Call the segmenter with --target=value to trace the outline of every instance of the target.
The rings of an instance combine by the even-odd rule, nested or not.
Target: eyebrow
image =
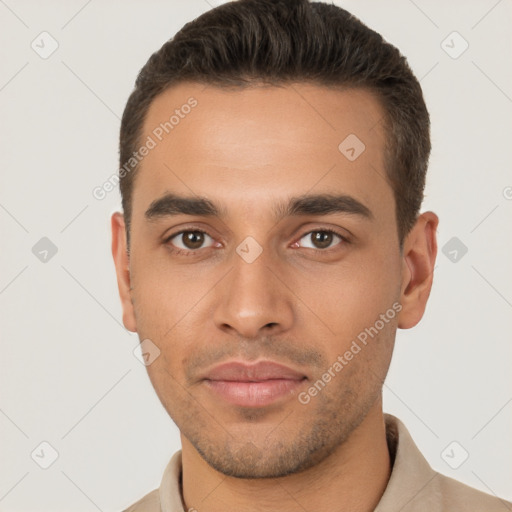
[[[276,219],[280,220],[286,217],[308,215],[324,215],[340,213],[359,216],[369,220],[374,218],[370,209],[358,200],[348,195],[317,194],[315,195],[304,195],[290,198],[288,203],[280,203],[273,205],[272,211]],[[226,209],[216,205],[207,198],[198,196],[194,197],[180,196],[172,193],[168,193],[153,201],[145,213],[145,218],[149,221],[176,215],[184,215],[226,218]]]

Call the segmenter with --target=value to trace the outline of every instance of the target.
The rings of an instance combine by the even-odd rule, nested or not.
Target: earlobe
[[[436,214],[432,212],[425,212],[419,216],[415,224],[405,239],[403,252],[401,294],[400,302],[402,306],[398,319],[398,327],[405,329],[413,327],[420,321],[424,313],[433,282],[433,273],[437,252],[436,232],[439,220]]]
[[[124,217],[121,213],[115,212],[111,218],[112,240],[112,253],[115,265],[119,292],[123,311],[123,325],[130,331],[135,332],[137,331],[134,311],[131,296],[131,280],[129,266],[129,256],[127,250],[127,243]]]

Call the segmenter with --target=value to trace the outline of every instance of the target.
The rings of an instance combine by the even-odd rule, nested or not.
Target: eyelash
[[[171,246],[169,242],[177,236],[182,234],[191,232],[204,234],[213,238],[205,231],[201,229],[185,229],[172,234],[167,237],[164,242],[172,253],[176,255],[192,256],[203,249],[189,250],[185,250]],[[341,242],[332,247],[325,249],[315,249],[307,248],[317,253],[330,254],[332,250],[336,250],[336,247],[341,244],[343,245],[351,243],[346,236],[344,236],[336,230],[329,228],[324,228],[320,229],[313,229],[302,234],[298,239],[299,242],[305,235],[318,232],[327,233],[331,233],[337,236],[341,239]]]

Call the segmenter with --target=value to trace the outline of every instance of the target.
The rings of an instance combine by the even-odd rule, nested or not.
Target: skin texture
[[[143,160],[134,186],[130,256],[127,252],[124,219],[119,212],[112,216],[113,251],[126,328],[152,340],[162,354],[146,368],[157,395],[180,430],[183,450],[183,497],[186,510],[193,507],[199,511],[254,510],[373,510],[385,489],[391,471],[382,410],[382,384],[389,367],[397,328],[412,328],[422,317],[430,291],[437,248],[435,235],[438,219],[432,212],[422,213],[399,251],[393,192],[385,177],[383,110],[375,96],[364,90],[339,91],[309,84],[230,90],[189,83],[172,87],[155,99],[145,120],[143,140],[192,96],[198,104]],[[247,361],[275,360],[307,376],[297,392],[263,407],[239,407],[226,402],[209,390],[200,376],[216,365],[232,359]],[[347,212],[276,218],[273,205],[304,194],[346,194],[367,206],[372,218]],[[307,391],[366,328],[370,327],[395,304],[402,308],[306,405],[298,401],[298,391]],[[205,196],[222,210],[220,216],[175,215],[146,219],[144,214],[153,201],[170,192],[188,197]],[[350,162],[337,147],[351,133],[365,143],[364,153]],[[263,251],[251,264],[244,260],[235,250],[250,235]],[[183,229],[205,231],[204,243],[193,253],[182,236],[166,239]],[[335,229],[345,240],[333,234],[322,247],[313,236],[324,229]],[[171,252],[173,246],[189,254]]]

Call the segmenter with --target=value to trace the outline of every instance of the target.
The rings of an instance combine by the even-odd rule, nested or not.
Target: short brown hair
[[[332,87],[359,87],[373,92],[383,105],[387,116],[383,121],[387,136],[386,153],[386,174],[394,192],[398,232],[400,244],[415,222],[421,206],[430,151],[430,121],[420,85],[405,59],[397,49],[347,11],[334,5],[306,0],[240,0],[224,4],[205,13],[186,25],[150,57],[139,73],[123,114],[120,135],[120,164],[124,165],[140,145],[144,120],[150,105],[156,96],[177,83],[189,81],[223,87],[241,87],[305,82]],[[120,188],[129,244],[132,193],[138,165],[130,172],[120,174]]]

